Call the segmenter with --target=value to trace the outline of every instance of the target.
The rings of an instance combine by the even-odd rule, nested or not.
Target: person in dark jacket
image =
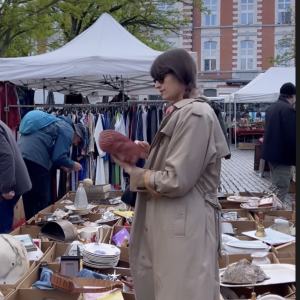
[[[68,173],[82,170],[82,166],[77,162],[72,161],[69,157],[70,153],[70,149],[72,145],[82,147],[86,138],[86,132],[85,127],[81,124],[73,124],[71,118],[65,116],[61,116],[61,121],[55,122],[37,131],[20,137],[18,144],[29,174],[32,184],[32,190],[23,195],[24,208],[26,220],[29,220],[41,210],[51,205],[50,193],[51,181],[51,167],[61,168]]]
[[[30,190],[32,186],[26,167],[19,149],[10,129],[10,128],[0,121],[0,234],[9,234],[12,230],[14,214],[14,208],[21,196]]]
[[[262,148],[262,153],[261,158],[269,162],[271,176],[272,186],[277,188],[279,190],[278,197],[283,203],[284,201],[289,189],[291,178],[291,167],[296,165],[296,112],[293,106],[295,101],[296,89],[295,85],[291,83],[286,83],[281,87],[279,99],[267,109],[266,116],[266,124],[265,135]]]

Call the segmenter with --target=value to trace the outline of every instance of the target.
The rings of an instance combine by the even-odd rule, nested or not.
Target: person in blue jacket
[[[72,161],[69,157],[70,155],[70,149],[72,145],[76,146],[83,147],[86,137],[86,128],[81,124],[73,124],[71,118],[62,116],[52,121],[50,124],[37,130],[33,130],[27,134],[22,134],[19,140],[18,145],[28,171],[32,185],[32,189],[23,195],[24,208],[26,220],[30,219],[40,211],[51,204],[50,194],[51,180],[51,167],[61,168],[67,172],[78,171],[82,170],[82,166],[77,162]],[[43,117],[41,113],[36,116],[29,116],[29,112],[22,121],[20,127],[20,129],[23,123],[34,118],[34,122],[36,122],[36,118]]]

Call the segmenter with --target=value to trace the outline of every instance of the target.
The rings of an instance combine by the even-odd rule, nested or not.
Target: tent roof
[[[19,85],[24,85],[33,88],[44,88],[66,94],[72,92],[86,94],[98,92],[98,95],[116,95],[122,87],[121,80],[125,82],[124,91],[133,94],[151,94],[155,93],[154,85],[149,75],[151,65],[157,56],[163,52],[153,50],[144,44],[131,34],[112,17],[108,14],[104,12],[93,25],[66,45],[54,51],[45,54],[27,57],[11,58],[0,58],[0,81],[10,81]]]
[[[278,99],[280,87],[287,82],[291,82],[295,85],[295,67],[271,67],[264,73],[259,75],[254,79],[250,83],[240,90],[230,95],[230,102],[234,101],[237,103],[270,102],[274,102]]]

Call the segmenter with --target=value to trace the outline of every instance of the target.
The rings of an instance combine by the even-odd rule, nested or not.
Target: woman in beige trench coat
[[[174,100],[173,111],[165,117],[152,143],[147,161],[143,169],[115,160],[130,176],[130,190],[138,192],[132,229],[130,248],[130,262],[137,300],[220,300],[218,256],[220,250],[220,230],[219,207],[217,197],[217,190],[220,178],[221,166],[221,159],[230,153],[226,141],[214,112],[208,104],[200,98],[196,99],[197,68],[193,60],[185,50],[176,49],[165,52],[156,59],[151,69],[151,74],[154,79],[155,87],[159,89],[164,100]],[[148,147],[143,143],[137,143],[142,147]]]

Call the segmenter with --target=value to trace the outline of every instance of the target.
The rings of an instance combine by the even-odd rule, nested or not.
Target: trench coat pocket
[[[185,237],[186,218],[187,208],[187,202],[185,201],[179,201],[175,204],[174,208],[173,217],[173,233],[175,237]]]

